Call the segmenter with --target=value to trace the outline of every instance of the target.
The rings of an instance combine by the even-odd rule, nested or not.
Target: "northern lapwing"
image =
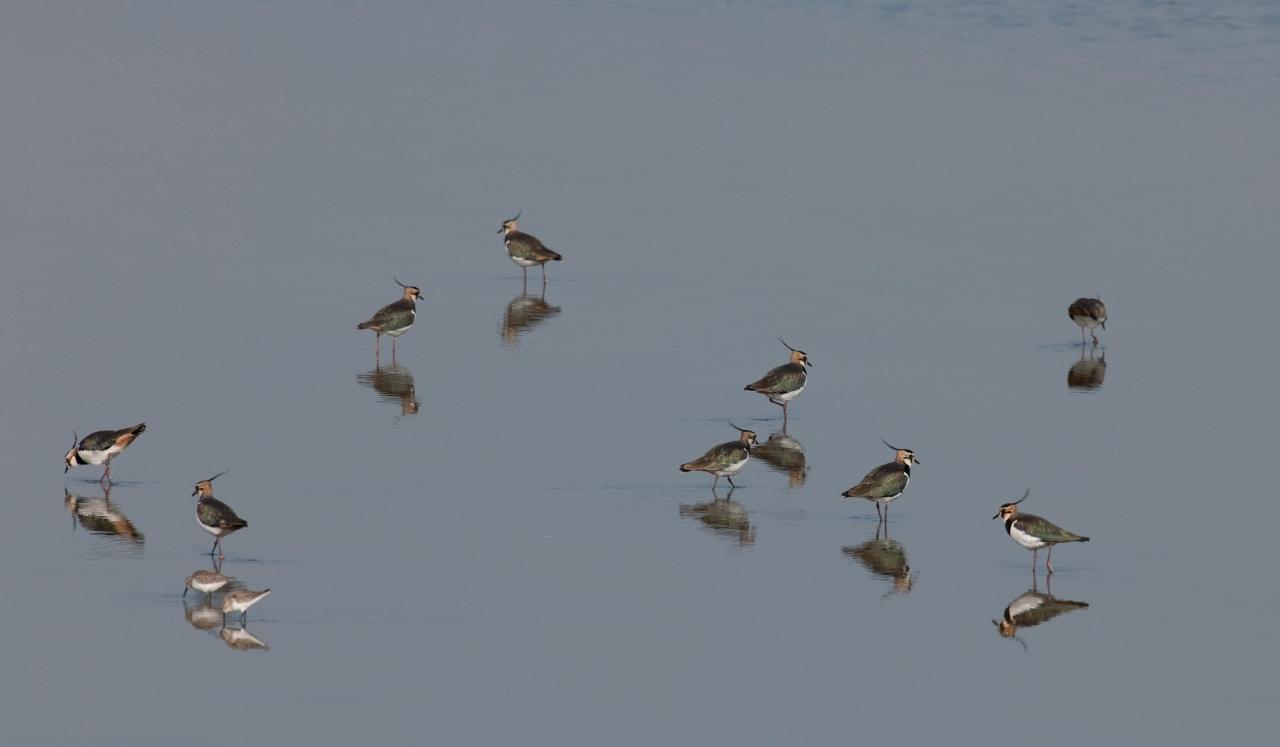
[[[64,457],[64,475],[72,466],[93,465],[105,465],[105,471],[98,482],[110,483],[110,468],[112,460],[125,450],[146,428],[146,423],[140,423],[134,426],[117,430],[106,430],[93,432],[82,439],[78,439],[78,434],[73,433],[73,446]]]
[[[713,447],[700,457],[679,466],[679,472],[703,471],[714,475],[713,490],[722,476],[727,478],[731,486],[736,487],[731,477],[740,472],[749,460],[752,447],[758,445],[757,434],[751,430],[742,429],[730,422],[731,426],[738,430],[740,435],[738,440],[723,443]]]
[[[393,363],[395,359],[397,337],[405,333],[413,324],[416,316],[416,302],[421,299],[421,292],[418,287],[403,284],[394,277],[395,282],[403,288],[402,298],[381,308],[368,320],[357,325],[357,330],[372,329],[376,334],[375,357],[380,357],[380,338],[384,333],[393,339]]]
[[[1016,635],[1019,628],[1035,627],[1067,612],[1089,608],[1088,604],[1084,602],[1055,598],[1049,586],[1048,593],[1038,593],[1033,575],[1033,588],[1017,596],[1005,607],[1000,620],[992,620],[1001,637],[1016,639],[1026,650],[1026,643]],[[1045,582],[1049,584],[1049,576]]]
[[[912,466],[921,463],[911,449],[901,449],[893,446],[882,438],[882,442],[896,453],[893,462],[883,464],[868,472],[858,484],[842,493],[847,498],[861,497],[874,502],[877,509],[877,514],[881,521],[887,521],[888,504],[902,494],[909,483]],[[882,517],[880,504],[885,505]]]
[[[1018,501],[1003,504],[993,519],[1002,519],[1006,533],[1017,543],[1033,552],[1033,575],[1035,571],[1038,549],[1045,547],[1049,548],[1046,564],[1047,573],[1054,573],[1051,558],[1052,549],[1056,544],[1071,542],[1088,542],[1091,538],[1070,532],[1038,516],[1019,513],[1017,506],[1029,496],[1029,487]]]
[[[234,579],[219,572],[201,568],[186,578],[183,595],[184,599],[188,591],[194,590],[207,596],[222,589]]]
[[[522,214],[522,210],[514,217],[504,221],[498,232],[505,234],[504,243],[513,262],[522,267],[525,282],[527,283],[527,268],[536,265],[541,266],[543,275],[543,286],[547,284],[545,266],[548,261],[563,261],[562,255],[550,249],[536,237],[518,230],[517,222]]]
[[[758,393],[764,395],[773,403],[782,407],[785,424],[787,417],[789,401],[799,395],[804,389],[807,382],[807,368],[813,365],[805,352],[792,348],[779,335],[778,340],[791,351],[789,362],[771,370],[758,380],[744,387],[744,390]]]
[[[226,473],[225,470],[210,478],[198,482],[191,496],[200,496],[196,505],[196,516],[201,527],[215,537],[215,542],[210,554],[218,553],[217,557],[221,558],[220,542],[222,538],[248,526],[248,522],[239,517],[234,510],[224,503],[214,498],[211,484],[214,479]]]
[[[1085,332],[1087,331],[1092,337],[1093,344],[1096,345],[1099,341],[1092,329],[1100,326],[1104,331],[1107,318],[1107,310],[1105,305],[1099,297],[1094,298],[1079,298],[1068,307],[1068,315],[1082,330],[1082,345],[1085,344]]]
[[[242,625],[246,618],[248,609],[271,593],[271,589],[265,589],[261,591],[253,591],[245,589],[239,589],[227,593],[223,598],[222,609],[224,617],[229,613],[240,612]]]

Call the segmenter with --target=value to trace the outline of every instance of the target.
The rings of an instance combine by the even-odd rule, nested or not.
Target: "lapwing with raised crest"
[[[245,621],[249,609],[271,593],[271,589],[266,589],[259,591],[253,591],[246,589],[239,589],[227,593],[223,598],[222,608],[223,616],[239,611],[242,625]]]
[[[216,538],[210,555],[218,553],[217,557],[222,558],[220,542],[223,538],[248,526],[248,522],[238,516],[233,509],[213,496],[212,481],[216,479],[228,471],[224,470],[210,478],[198,482],[191,496],[199,496],[196,506],[196,516],[201,527]]]
[[[814,366],[805,352],[791,347],[780,335],[777,339],[791,352],[788,363],[775,367],[758,380],[744,387],[744,390],[758,393],[765,396],[773,403],[782,407],[785,424],[788,413],[788,403],[803,391],[807,382],[807,368]]]
[[[1086,344],[1085,335],[1086,331],[1091,335],[1093,344],[1097,345],[1099,341],[1092,329],[1099,327],[1106,330],[1107,310],[1099,295],[1094,298],[1079,298],[1068,307],[1068,316],[1081,328],[1082,336],[1082,345]]]
[[[86,465],[106,465],[99,482],[110,484],[110,474],[111,462],[129,446],[146,430],[146,423],[139,424],[118,430],[104,430],[91,433],[82,439],[78,439],[78,434],[73,432],[73,446],[64,457],[64,475],[71,467]]]
[[[867,473],[857,485],[843,492],[842,496],[849,498],[860,497],[875,502],[878,518],[882,521],[887,521],[889,503],[903,494],[910,480],[912,466],[920,463],[913,450],[897,448],[882,438],[882,442],[895,453],[894,461],[878,466]],[[881,516],[881,504],[885,509]]]
[[[703,471],[712,474],[715,478],[713,485],[713,491],[721,477],[726,477],[732,487],[737,487],[731,478],[740,472],[749,461],[752,447],[758,445],[757,434],[750,430],[740,428],[730,421],[729,425],[739,431],[739,439],[719,444],[711,448],[701,457],[680,465],[679,472]]]
[[[396,351],[396,338],[403,334],[413,325],[416,315],[416,302],[421,299],[421,290],[417,287],[404,284],[394,277],[395,282],[403,288],[402,298],[381,308],[368,320],[357,325],[358,330],[369,329],[375,331],[375,358],[380,358],[380,337],[385,334],[391,337],[393,342],[392,360],[394,364]]]
[[[546,246],[543,242],[533,235],[519,231],[517,222],[522,214],[522,210],[514,217],[504,221],[498,232],[505,234],[504,243],[512,261],[521,267],[524,273],[524,279],[527,284],[527,268],[538,264],[542,269],[543,285],[547,284],[545,265],[550,261],[563,261],[562,255]]]
[[[1054,570],[1051,560],[1052,549],[1056,544],[1074,542],[1088,542],[1091,538],[1070,532],[1041,517],[1019,512],[1018,505],[1028,498],[1030,490],[1028,487],[1024,496],[1017,501],[1003,504],[993,518],[1002,520],[1007,534],[1019,545],[1033,552],[1033,575],[1036,567],[1038,549],[1049,547],[1046,563],[1046,571],[1052,574]]]

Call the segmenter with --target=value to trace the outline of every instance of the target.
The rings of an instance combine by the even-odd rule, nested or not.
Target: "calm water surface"
[[[610,744],[1267,743],[1276,691],[1273,454],[1276,450],[1274,286],[1280,186],[1280,16],[1267,3],[950,3],[469,4],[265,2],[207,6],[10,3],[0,10],[0,254],[0,373],[4,629],[0,715],[12,744]],[[182,590],[185,576],[211,563],[190,495],[194,482],[227,468],[214,491],[251,523],[226,541],[225,572],[250,589],[274,589],[241,626]],[[1051,585],[989,517],[1030,485],[1028,508],[1094,540],[1058,549]],[[889,455],[879,438],[914,448],[923,462],[884,531],[871,505],[838,496]],[[142,421],[150,428],[112,467],[118,484],[105,496],[92,466],[59,473],[71,434]],[[734,435],[727,419],[759,431],[763,446],[731,494],[675,467]],[[777,408],[741,387],[787,359],[777,335],[808,352],[816,366],[783,434]],[[400,295],[392,275],[424,288],[417,325],[375,366],[372,338],[354,325]],[[524,289],[495,232],[518,209],[522,225],[567,257]],[[1100,291],[1112,314],[1098,350],[1081,350],[1067,303]]]

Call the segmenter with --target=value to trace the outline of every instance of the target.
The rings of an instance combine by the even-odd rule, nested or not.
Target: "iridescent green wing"
[[[764,394],[783,394],[797,390],[804,386],[807,378],[807,374],[803,365],[798,363],[788,363],[773,369],[759,380],[747,386],[746,389]]]

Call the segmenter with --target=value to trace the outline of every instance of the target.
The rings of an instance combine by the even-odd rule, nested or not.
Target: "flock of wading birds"
[[[214,497],[212,482],[225,471],[196,483],[192,496],[197,496],[196,517],[200,527],[216,538],[209,555],[216,556],[214,570],[199,570],[187,577],[183,597],[192,589],[209,597],[235,580],[220,573],[221,539],[249,525],[229,506]],[[865,499],[874,502],[880,523],[887,523],[889,504],[903,494],[910,480],[912,466],[921,463],[913,450],[894,447],[884,442],[895,454],[894,460],[871,469],[860,482],[842,493],[843,497]],[[1046,571],[1052,573],[1052,548],[1059,543],[1090,541],[1088,537],[1072,533],[1039,516],[1019,512],[1018,506],[1029,496],[1029,488],[1020,500],[1001,505],[994,518],[1002,519],[1006,533],[1020,546],[1033,551],[1033,574],[1037,565],[1038,550],[1047,546]],[[145,422],[127,428],[92,432],[81,440],[75,434],[72,448],[65,454],[65,472],[75,465],[105,465],[100,481],[110,486],[110,463],[146,430]],[[811,362],[805,352],[791,347],[779,336],[779,341],[790,350],[790,359],[743,389],[761,394],[782,408],[785,431],[789,403],[804,391]],[[701,471],[714,475],[713,491],[722,476],[734,487],[733,477],[745,467],[758,443],[756,433],[729,423],[740,432],[739,439],[714,446],[703,455],[679,466],[681,472]],[[380,358],[380,339],[383,334],[392,338],[392,354],[394,362],[396,339],[413,325],[421,290],[394,280],[404,290],[400,299],[380,308],[370,319],[357,325],[357,329],[375,332],[375,359]],[[528,268],[537,265],[542,269],[543,286],[547,286],[546,263],[564,259],[534,236],[517,230],[520,213],[502,223],[504,242],[511,260],[522,268],[526,283]],[[1086,332],[1097,346],[1096,327],[1106,328],[1107,310],[1100,298],[1079,298],[1068,307],[1068,317],[1080,327],[1084,346]],[[269,588],[259,591],[239,588],[224,593],[221,607],[223,615],[239,612],[244,625],[248,609],[271,593]]]

